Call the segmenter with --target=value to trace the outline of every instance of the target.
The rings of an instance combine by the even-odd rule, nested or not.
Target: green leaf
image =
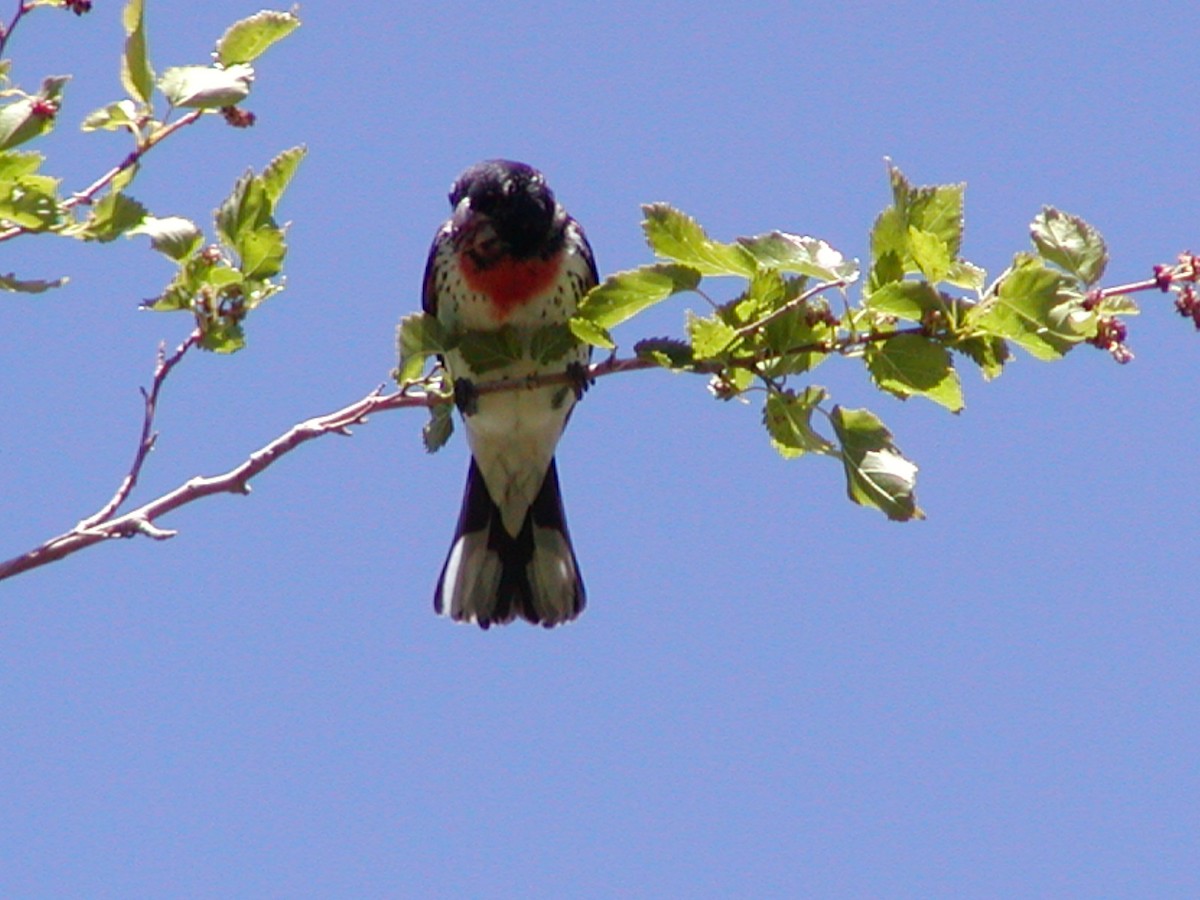
[[[270,293],[257,290],[256,283],[245,282],[240,272],[224,264],[213,263],[209,254],[199,254],[185,262],[180,273],[191,275],[190,294],[186,299],[188,306],[194,313],[202,333],[200,345],[206,349],[225,354],[240,350],[245,344],[243,322],[250,309]]]
[[[290,183],[300,163],[306,156],[308,149],[304,146],[297,146],[281,152],[269,162],[262,172],[261,177],[266,195],[273,204],[277,204]]]
[[[827,454],[834,452],[834,445],[813,429],[811,421],[813,412],[827,396],[825,389],[810,385],[799,395],[792,391],[770,392],[764,408],[764,424],[770,436],[772,446],[785,458],[794,458],[811,452]]]
[[[963,398],[960,381],[954,369],[949,351],[939,344],[917,334],[901,334],[867,347],[864,356],[866,364],[877,386],[902,399],[915,395],[924,396],[955,413],[963,409]]]
[[[1134,298],[1125,294],[1115,294],[1103,297],[1096,306],[1096,310],[1101,314],[1122,316],[1139,315],[1140,310]]]
[[[750,237],[738,238],[738,242],[756,261],[764,266],[782,271],[806,275],[823,281],[852,283],[858,278],[859,268],[857,260],[847,260],[824,240],[777,231]]]
[[[981,292],[986,284],[986,270],[972,263],[961,259],[951,261],[947,271],[943,276],[943,280],[955,286]]]
[[[240,267],[247,278],[258,279],[270,278],[280,272],[287,247],[283,229],[275,223],[274,209],[306,151],[299,147],[280,153],[258,176],[251,170],[238,179],[230,195],[217,210],[215,216],[216,228],[224,243],[236,250],[240,260]]]
[[[982,270],[957,258],[962,243],[964,184],[926,187],[913,187],[899,170],[889,162],[888,167],[893,196],[893,205],[883,211],[874,223],[871,236],[872,262],[869,291],[874,291],[889,283],[901,280],[907,274],[918,270],[933,283],[945,280],[962,287],[981,289],[983,280]]]
[[[730,302],[722,305],[720,312],[721,317],[728,325],[745,326],[755,323],[778,310],[798,295],[799,291],[790,292],[788,283],[778,269],[760,267],[750,279],[747,289],[741,296]],[[803,279],[797,279],[790,284],[802,283]]]
[[[885,209],[876,219],[871,232],[871,248],[872,264],[868,290],[873,291],[888,283],[901,280],[905,274],[904,263],[908,256],[908,232],[902,212],[893,206]]]
[[[287,36],[300,25],[300,18],[293,12],[263,10],[230,26],[218,41],[215,50],[215,58],[222,66],[227,68],[235,64],[251,62],[261,55],[275,43]]]
[[[935,234],[945,243],[950,258],[956,257],[960,251],[963,229],[964,184],[913,187],[900,170],[889,162],[889,176],[892,184],[895,207],[900,212],[904,226]]]
[[[676,293],[696,289],[701,279],[701,273],[694,267],[670,263],[659,263],[617,273],[608,277],[599,285],[591,290],[578,307],[575,318],[588,320],[603,329],[611,329],[647,308]],[[595,343],[584,337],[572,326],[576,334],[590,343]]]
[[[240,271],[226,265],[217,265],[206,270],[202,278],[202,284],[219,289],[232,285],[245,283],[246,279]]]
[[[126,129],[133,133],[137,134],[137,109],[133,101],[125,99],[107,105],[88,114],[81,124],[81,130],[86,131],[100,130],[113,131],[120,129]]]
[[[0,108],[0,150],[7,150],[50,131],[54,126],[62,91],[71,76],[52,76],[44,79],[41,90],[35,95],[20,98]]]
[[[915,488],[918,466],[904,456],[894,444],[890,432],[875,415],[865,409],[847,409],[835,405],[831,420],[842,447],[841,455],[847,480],[848,495],[853,502],[882,510],[890,520],[901,521],[924,518],[924,514],[916,505]]]
[[[756,264],[752,256],[739,245],[716,242],[710,239],[696,220],[664,203],[643,205],[643,228],[650,247],[657,255],[691,267],[703,275],[738,275],[747,277],[753,274]]]
[[[915,227],[923,232],[934,234],[945,243],[949,259],[955,257],[960,252],[963,232],[963,214],[965,184],[959,184],[917,188],[910,194],[908,212],[909,228]]]
[[[652,338],[639,341],[634,345],[634,352],[638,357],[652,359],[664,368],[680,370],[691,367],[695,362],[695,357],[691,347],[688,343],[676,339],[662,338]]]
[[[599,325],[587,319],[582,319],[576,316],[571,318],[568,322],[568,326],[577,339],[587,344],[609,350],[615,349],[616,345],[608,331]]]
[[[1068,214],[1047,206],[1032,222],[1030,228],[1033,241],[1041,257],[1078,277],[1086,285],[1092,285],[1102,277],[1108,261],[1108,255],[1105,243],[1099,232],[1079,217]]]
[[[689,312],[687,324],[687,328],[695,357],[701,360],[711,359],[718,356],[737,340],[737,331],[720,319],[699,317]]]
[[[950,345],[952,349],[965,355],[978,365],[985,380],[989,381],[1002,374],[1003,366],[1011,357],[1011,352],[1006,341],[1002,338],[993,336],[975,336],[956,341]]]
[[[0,275],[0,290],[23,293],[42,293],[53,288],[57,288],[66,284],[69,279],[65,277],[52,280],[24,280],[16,278],[12,272],[5,275]]]
[[[908,253],[908,228],[903,210],[894,206],[889,206],[882,211],[874,222],[870,236],[872,258],[879,257],[888,254],[893,254],[903,258]]]
[[[230,246],[237,247],[243,236],[267,226],[275,227],[273,215],[275,207],[290,182],[299,163],[307,153],[304,147],[296,147],[278,154],[265,168],[260,176],[249,170],[236,182],[229,196],[216,211],[216,227],[223,240]]]
[[[865,299],[865,306],[874,311],[912,321],[920,322],[928,312],[945,310],[945,304],[940,294],[926,281],[893,281],[882,285]]]
[[[996,282],[985,299],[967,313],[965,325],[982,329],[993,335],[1012,340],[1038,359],[1049,360],[1060,358],[1086,336],[1086,329],[1080,329],[1068,314],[1079,304],[1071,304],[1071,278],[1046,267],[1040,259],[1021,253],[1009,269]]]
[[[79,229],[71,231],[72,236],[85,240],[94,240],[102,243],[109,242],[139,225],[146,218],[147,210],[141,203],[121,193],[109,191],[104,197],[93,205],[90,214]]]
[[[1099,316],[1094,310],[1086,309],[1083,303],[1083,296],[1067,289],[1060,294],[1060,302],[1049,310],[1048,318],[1050,332],[1070,342],[1077,342],[1094,337],[1097,331]]]
[[[70,81],[72,76],[68,75],[60,76],[48,76],[43,79],[42,85],[38,93],[37,97],[44,100],[55,102],[60,101],[66,84]]]
[[[217,209],[215,215],[215,225],[219,235],[228,246],[236,247],[245,234],[271,223],[271,206],[261,179],[256,177],[252,171],[247,171],[235,184],[230,194]]]
[[[243,234],[237,248],[240,260],[240,268],[246,279],[265,279],[277,275],[281,270],[287,247],[284,237],[284,230],[277,227],[266,226]]]
[[[574,335],[568,325],[563,322],[543,326],[534,331],[530,338],[530,352],[534,360],[541,364],[550,364],[562,359],[567,353],[579,346],[579,342]]]
[[[221,354],[230,354],[245,347],[244,330],[239,322],[224,318],[217,318],[206,322],[202,328],[202,333],[200,344],[202,348]]]
[[[48,176],[38,175],[23,175],[3,185],[6,193],[0,196],[0,220],[30,231],[42,231],[54,226],[60,221],[61,207],[57,194],[58,180]]]
[[[758,355],[769,357],[761,369],[769,377],[779,377],[808,371],[828,358],[828,352],[818,349],[799,351],[799,347],[815,347],[834,338],[834,328],[823,320],[810,320],[807,309],[802,308],[789,311],[771,321],[762,334],[764,351]]]
[[[890,158],[884,158],[893,195],[893,206],[901,216],[905,229],[907,225],[907,214],[909,197],[913,189],[911,184],[901,170],[895,166]]]
[[[193,300],[204,285],[212,284],[214,280],[214,269],[229,267],[217,263],[206,254],[195,254],[182,260],[178,271],[159,297],[146,301],[142,307],[158,311],[174,311],[191,309]]]
[[[138,163],[126,166],[115,175],[110,183],[110,190],[117,192],[122,192],[130,185],[141,168]]]
[[[150,101],[153,92],[154,74],[148,59],[147,40],[144,22],[144,0],[129,0],[122,13],[122,20],[126,38],[121,69],[121,81],[131,99],[145,103]]]
[[[427,453],[434,453],[446,444],[453,433],[454,425],[452,414],[452,404],[446,403],[438,403],[429,407],[430,418],[422,428],[422,439]]]
[[[0,108],[0,150],[6,150],[32,139],[50,130],[53,126],[53,117],[35,114],[35,100],[30,97],[13,101]]]
[[[461,335],[457,348],[467,366],[477,375],[501,368],[523,359],[523,352],[520,340],[511,327],[505,327],[494,331],[468,331]]]
[[[249,95],[254,75],[253,67],[243,64],[238,64],[225,69],[192,65],[166,69],[159,81],[159,88],[173,107],[212,109],[237,105]]]
[[[0,184],[10,184],[22,176],[34,174],[44,160],[44,155],[35,151],[0,152]]]
[[[902,257],[889,252],[875,258],[872,263],[867,284],[867,291],[874,291],[890,283],[903,280],[906,274]]]
[[[953,261],[946,242],[936,233],[909,226],[909,248],[913,261],[925,278],[932,282],[942,281],[948,272]]]
[[[198,250],[203,239],[203,234],[197,225],[189,219],[178,217],[159,218],[147,215],[138,225],[127,232],[127,236],[146,235],[150,238],[152,248],[176,261],[182,261]]]
[[[436,317],[422,312],[403,316],[397,330],[397,337],[399,356],[399,380],[401,384],[412,381],[420,377],[424,369],[425,361],[429,356],[444,353],[448,348],[448,339],[443,327]]]

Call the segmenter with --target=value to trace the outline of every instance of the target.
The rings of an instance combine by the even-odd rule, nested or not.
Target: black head
[[[532,256],[544,251],[562,229],[565,217],[561,212],[541,172],[523,163],[504,160],[488,160],[474,165],[462,173],[452,186],[449,198],[456,215],[483,216],[490,222],[498,238],[507,245],[508,252],[517,257]]]

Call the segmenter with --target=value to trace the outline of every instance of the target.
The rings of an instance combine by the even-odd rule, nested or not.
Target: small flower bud
[[[253,126],[256,121],[256,117],[255,113],[234,106],[221,107],[221,112],[226,122],[231,126],[237,128],[247,128]]]
[[[57,113],[59,108],[57,103],[52,100],[44,98],[39,98],[33,101],[31,112],[34,116],[45,119],[53,119]]]

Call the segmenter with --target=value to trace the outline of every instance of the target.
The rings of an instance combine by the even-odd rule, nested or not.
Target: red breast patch
[[[468,252],[460,256],[460,269],[469,288],[490,298],[494,307],[493,311],[497,321],[503,321],[515,310],[542,293],[553,283],[561,267],[562,257],[559,253],[547,260],[539,259],[520,260],[504,257],[484,267],[478,266]]]

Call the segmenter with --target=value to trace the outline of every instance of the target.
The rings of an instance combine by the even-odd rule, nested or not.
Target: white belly
[[[479,395],[476,412],[464,418],[468,443],[493,500],[502,511],[506,530],[514,536],[519,532],[528,509],[537,495],[575,400],[574,389],[571,385],[558,384],[530,389],[524,388]],[[450,353],[450,369],[461,377],[469,377],[477,387],[492,381],[522,378],[541,372],[563,372],[571,361],[586,362],[587,348],[580,348],[550,366],[540,367],[532,361],[517,362],[475,378],[457,353]]]

